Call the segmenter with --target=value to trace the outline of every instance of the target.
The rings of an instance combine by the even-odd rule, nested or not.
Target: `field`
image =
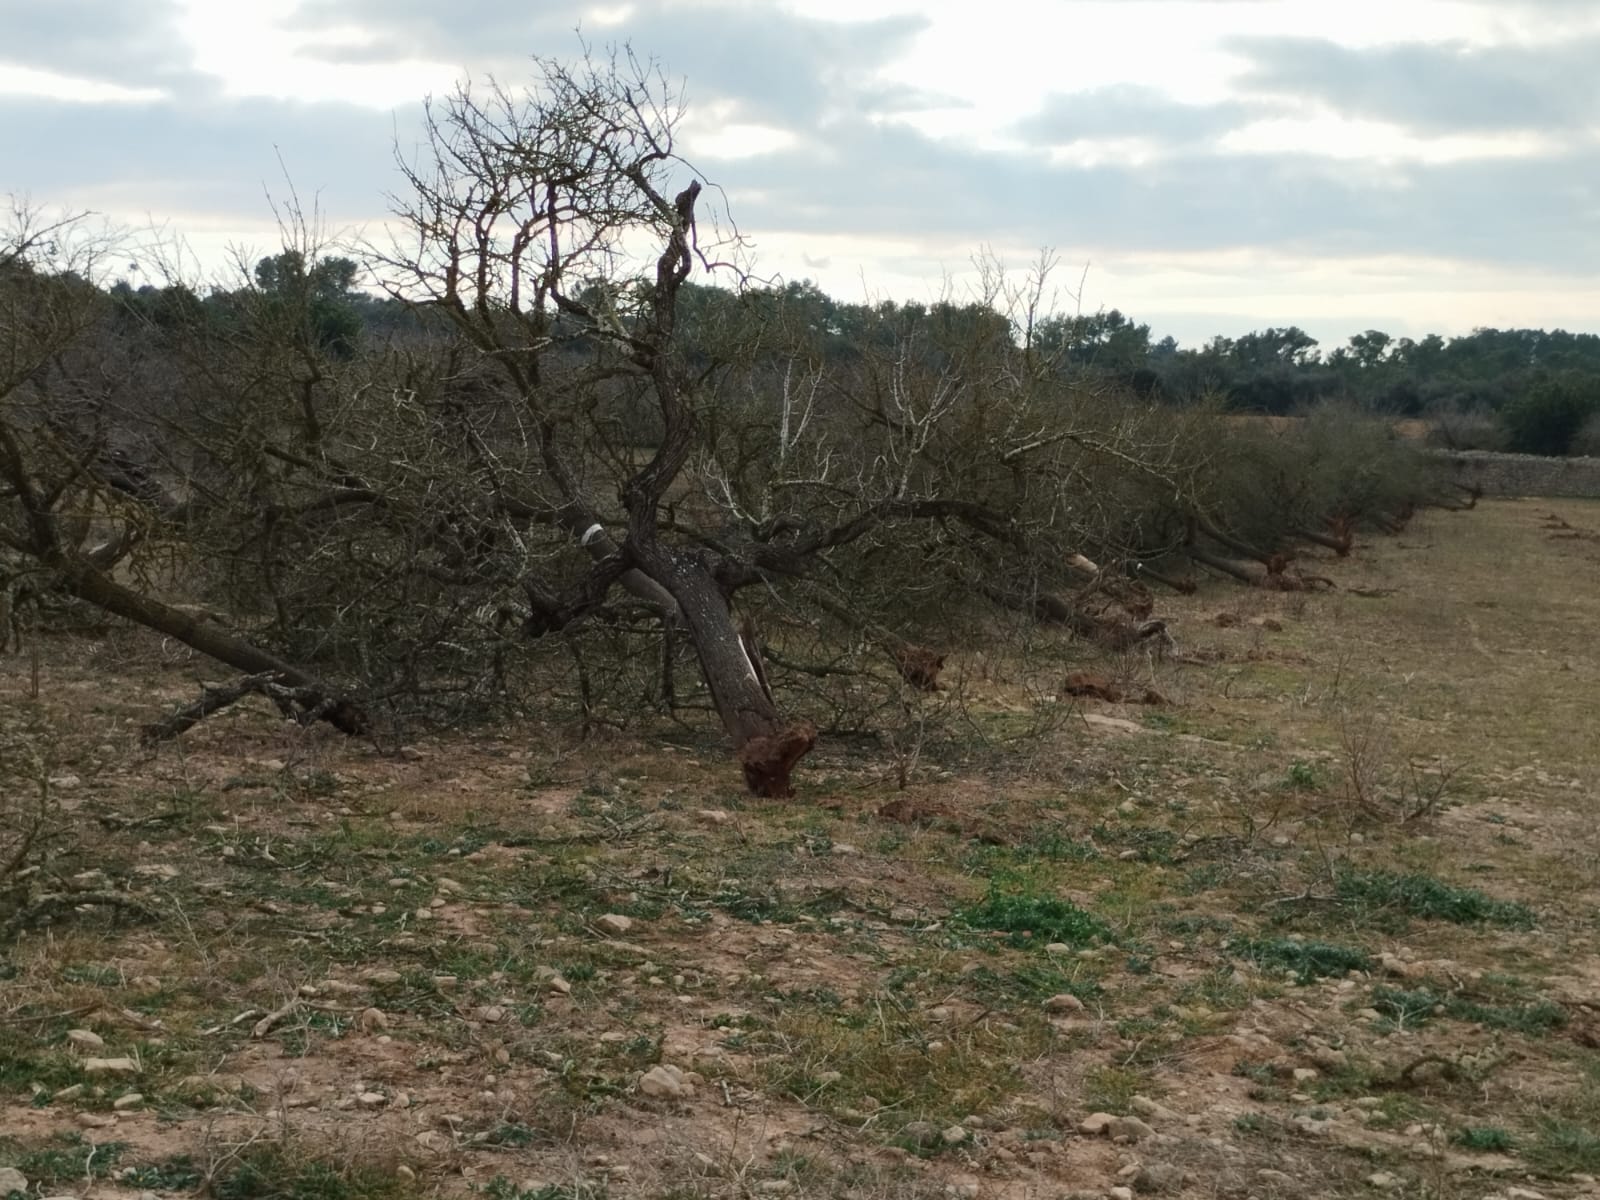
[[[1160,707],[1066,700],[1031,738],[999,744],[1036,715],[1003,665],[965,663],[968,745],[920,763],[903,790],[886,756],[834,739],[807,761],[794,802],[750,801],[713,738],[606,734],[574,746],[563,730],[530,727],[426,739],[389,754],[243,706],[150,753],[137,748],[137,726],[193,694],[207,667],[139,632],[41,640],[39,656],[0,657],[0,772],[14,819],[41,794],[60,806],[39,870],[0,880],[0,1160],[40,1195],[364,1198],[884,1197],[1562,1197],[1600,1194],[1600,710],[1600,503],[1515,501],[1420,515],[1400,538],[1366,538],[1349,561],[1320,563],[1339,589],[1293,596],[1222,586],[1161,603],[1177,638],[1175,657],[1082,663],[1163,694]]]

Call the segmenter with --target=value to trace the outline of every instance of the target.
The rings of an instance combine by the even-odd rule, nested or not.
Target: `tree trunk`
[[[794,795],[791,774],[796,763],[814,747],[817,731],[809,721],[785,721],[740,635],[732,613],[706,564],[653,541],[631,547],[645,574],[665,588],[676,603],[685,628],[695,648],[717,713],[733,742],[749,790],[758,796],[782,797]]]
[[[322,681],[274,655],[232,635],[216,625],[131,590],[80,560],[68,562],[59,568],[62,589],[112,614],[160,632],[222,663],[251,674],[271,673],[284,683],[316,697],[312,711],[347,735],[360,735],[368,731],[368,718],[355,703]]]
[[[1226,548],[1242,556],[1270,566],[1272,555],[1268,552],[1259,550],[1221,530],[1208,521],[1199,520],[1196,525],[1198,531],[1213,539]]]
[[[1185,553],[1196,562],[1216,570],[1250,586],[1259,585],[1261,577],[1255,575],[1237,564],[1205,551],[1194,545],[1185,548]]]
[[[648,327],[629,336],[629,358],[650,377],[663,422],[662,437],[653,455],[621,488],[629,520],[623,551],[650,582],[663,588],[676,604],[683,625],[696,650],[716,710],[732,740],[750,792],[760,796],[785,797],[793,795],[791,776],[794,765],[814,747],[817,731],[809,721],[788,722],[782,717],[755,658],[756,647],[744,643],[711,564],[700,558],[662,545],[658,539],[658,512],[663,497],[686,465],[695,444],[697,417],[691,399],[692,381],[673,349],[677,298],[693,264],[694,205],[703,185],[695,179],[669,203],[637,169],[630,176],[670,226],[670,235],[658,260]],[[577,494],[575,483],[564,486],[569,497]]]
[[[1352,549],[1348,535],[1342,538],[1305,528],[1298,528],[1293,531],[1294,536],[1332,550],[1340,557],[1347,557]]]

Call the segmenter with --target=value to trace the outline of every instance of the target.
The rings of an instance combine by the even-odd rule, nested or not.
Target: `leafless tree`
[[[765,681],[755,645],[742,636],[730,602],[740,567],[703,545],[686,545],[662,537],[662,507],[699,444],[701,379],[687,363],[674,337],[681,289],[697,265],[710,265],[699,244],[697,209],[704,185],[689,174],[673,148],[679,108],[662,74],[625,54],[572,67],[545,60],[533,90],[464,87],[428,108],[425,145],[416,160],[401,160],[409,190],[396,204],[402,232],[381,260],[391,293],[444,314],[514,403],[505,417],[537,455],[538,478],[495,483],[500,498],[527,518],[549,521],[587,552],[591,566],[563,587],[530,575],[523,583],[536,620],[553,627],[572,623],[617,583],[688,633],[717,712],[734,744],[752,792],[787,796],[791,769],[816,739],[813,725],[785,717]],[[587,416],[609,390],[650,403],[658,435],[647,457],[606,447]],[[657,246],[653,274],[631,275],[626,265],[647,241]],[[621,524],[612,524],[594,492],[603,479],[621,505]],[[474,449],[492,478],[496,446],[483,438]],[[572,350],[581,339],[589,361],[574,366]]]

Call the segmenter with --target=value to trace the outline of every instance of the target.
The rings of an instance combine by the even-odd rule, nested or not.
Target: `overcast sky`
[[[1074,290],[1086,266],[1083,308],[1117,308],[1188,344],[1269,325],[1300,324],[1330,348],[1366,327],[1403,335],[1525,325],[1600,331],[1600,0],[645,0],[597,5],[574,0],[0,0],[0,190],[180,232],[210,268],[230,243],[264,253],[274,248],[269,194],[282,195],[284,170],[337,229],[374,230],[395,187],[393,143],[414,143],[420,100],[465,76],[526,79],[529,55],[577,56],[581,41],[628,43],[682,80],[688,104],[681,149],[721,188],[763,274],[812,279],[840,299],[932,299],[968,284],[972,254],[986,246],[1016,270],[1052,246],[1065,264],[1059,282]]]

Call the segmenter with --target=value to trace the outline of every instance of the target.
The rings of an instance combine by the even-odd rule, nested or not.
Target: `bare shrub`
[[[1381,720],[1371,710],[1340,709],[1338,717],[1340,788],[1335,798],[1337,815],[1350,824],[1375,823],[1410,826],[1435,818],[1450,802],[1449,790],[1456,769],[1444,760],[1429,761],[1400,753]]]
[[[1571,453],[1579,456],[1600,457],[1600,412],[1596,412],[1587,418],[1574,436],[1570,448]]]
[[[23,930],[81,910],[94,909],[148,915],[145,905],[124,894],[95,884],[58,879],[50,863],[75,840],[71,816],[58,800],[56,782],[66,763],[83,749],[57,725],[40,703],[30,702],[0,709],[0,953],[13,943]]]
[[[1505,429],[1492,412],[1485,407],[1458,408],[1450,406],[1429,413],[1428,445],[1456,450],[1504,451],[1507,447],[1507,437]]]

